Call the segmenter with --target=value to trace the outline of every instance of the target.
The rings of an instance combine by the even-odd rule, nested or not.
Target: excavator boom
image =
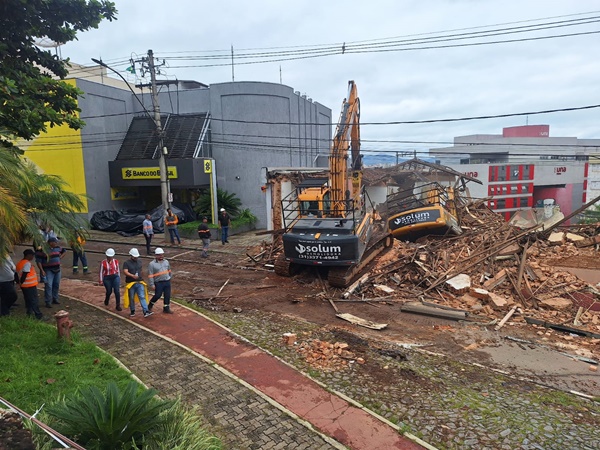
[[[349,187],[348,164],[348,150],[351,149],[351,162],[350,166],[354,172],[363,170],[360,152],[360,130],[359,126],[360,112],[360,103],[354,81],[348,81],[348,94],[342,104],[342,108],[333,141],[329,158],[331,197],[331,217],[344,218],[349,200],[354,199],[359,193],[361,185]]]
[[[300,183],[292,193],[282,201],[283,218],[286,231],[283,235],[283,252],[275,261],[275,272],[282,276],[290,276],[301,266],[329,267],[328,284],[337,287],[343,287],[349,284],[381,249],[390,246],[392,242],[391,236],[380,225],[378,230],[372,213],[367,210],[364,200],[366,196],[362,188],[362,164],[360,152],[360,133],[359,129],[360,103],[354,81],[348,81],[348,95],[344,100],[330,151],[328,181],[318,186]]]

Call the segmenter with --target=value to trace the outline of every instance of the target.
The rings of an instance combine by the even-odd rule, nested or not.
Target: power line
[[[558,16],[549,18],[474,27],[393,37],[351,42],[341,42],[330,44],[322,44],[285,47],[275,47],[252,49],[239,49],[236,58],[262,56],[279,56],[309,52],[334,50],[339,53],[342,45],[347,52],[351,49],[410,42],[424,42],[428,40],[447,39],[469,36],[474,37],[488,33],[539,31],[543,27],[551,27],[576,26],[596,22],[599,16],[590,16],[577,19],[573,19],[540,23],[517,27],[491,28],[506,25],[513,25],[525,23],[538,22],[542,20],[547,20],[586,14],[593,14],[597,12],[593,12],[564,16]],[[208,55],[166,56],[165,59],[184,59],[188,60],[199,59],[230,59],[230,49],[208,51]],[[164,54],[188,54],[193,52],[167,52]],[[465,31],[486,29],[485,30],[466,33]],[[264,50],[278,50],[268,52]],[[222,53],[214,55],[217,51]],[[462,33],[454,33],[458,31]]]
[[[240,49],[236,57],[238,64],[259,64],[338,55],[344,53],[373,53],[377,52],[427,50],[433,49],[520,42],[544,39],[560,38],[600,33],[600,31],[594,31],[518,39],[448,45],[404,48],[408,45],[421,45],[431,42],[446,42],[458,40],[481,38],[519,33],[529,33],[551,29],[586,25],[597,23],[600,16],[595,15],[598,11],[586,13],[581,13],[474,27],[385,38],[362,41],[283,47],[273,47],[253,49]],[[163,56],[159,58],[167,60],[208,61],[221,59],[228,62],[217,64],[189,65],[177,65],[170,68],[230,66],[231,50],[226,50],[209,50],[195,55],[190,52],[166,52],[165,55],[185,55],[183,56]],[[133,57],[107,60],[111,65],[130,65]],[[239,59],[254,59],[257,61],[239,62]],[[524,23],[528,25],[506,27],[506,25],[518,25]],[[560,20],[555,19],[567,18],[578,17],[574,19]]]
[[[476,116],[470,116],[455,118],[433,119],[398,121],[376,122],[361,122],[361,126],[399,125],[415,124],[441,123],[502,118],[546,114],[561,112],[567,112],[594,109],[600,108],[600,104],[552,109],[534,111]],[[211,117],[211,121],[218,121],[228,123],[237,123],[263,125],[279,125],[292,126],[296,125],[329,126],[335,125],[338,123],[300,122],[280,122],[258,121],[253,121],[233,119],[223,119]],[[112,117],[127,115],[141,115],[141,112],[124,112],[122,113],[105,114],[89,116],[82,116],[81,119],[84,120],[97,118]]]

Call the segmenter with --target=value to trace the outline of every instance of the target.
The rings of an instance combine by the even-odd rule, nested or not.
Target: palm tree
[[[38,228],[42,225],[51,227],[56,233],[70,241],[76,240],[76,236],[85,222],[75,214],[84,208],[84,202],[78,195],[67,191],[67,185],[59,176],[40,174],[34,164],[25,160],[20,154],[15,151],[3,148],[0,152],[0,230],[0,256],[11,252],[14,245],[25,240],[37,240],[40,236]]]
[[[217,192],[217,201],[218,205],[215,205],[217,211],[222,208],[226,209],[229,215],[233,218],[237,217],[240,213],[241,201],[236,195],[218,187]],[[211,198],[210,193],[207,192],[200,196],[194,209],[201,216],[211,216]]]

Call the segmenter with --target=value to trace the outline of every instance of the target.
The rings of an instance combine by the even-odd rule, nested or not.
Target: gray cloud
[[[598,84],[600,35],[592,34],[586,36],[460,48],[336,55],[320,58],[235,66],[235,79],[279,82],[281,76],[284,83],[331,108],[336,119],[348,79],[356,80],[361,100],[363,122],[387,122],[487,115],[600,104]],[[148,0],[143,3],[116,1],[119,14],[117,22],[100,24],[100,29],[81,34],[78,41],[61,47],[62,55],[87,65],[92,57],[101,57],[108,62],[128,59],[131,54],[143,55],[150,48],[160,57],[192,55],[211,50],[228,51],[234,45],[234,55],[250,48],[273,48],[370,41],[397,36],[426,35],[431,32],[454,30],[594,11],[598,4],[593,0],[580,0],[576,2],[530,0],[526,2],[511,0],[501,2],[452,0],[359,2],[355,1],[275,1],[238,2],[229,0],[212,3],[183,0],[171,2]],[[369,140],[451,141],[456,135],[500,133],[502,127],[525,124],[525,116],[490,120],[416,125],[364,126],[361,130],[362,139]],[[597,122],[600,110],[582,111],[529,117],[529,123],[548,123],[553,136],[600,137]],[[170,68],[165,72],[170,78],[193,79],[206,83],[231,81],[231,66],[212,68]],[[368,148],[385,150],[435,147],[425,144],[368,143]],[[591,24],[580,28],[550,30],[538,33],[544,35],[600,30],[600,24]],[[519,39],[526,35],[511,35],[495,39]],[[179,61],[180,64],[200,64],[196,61]]]

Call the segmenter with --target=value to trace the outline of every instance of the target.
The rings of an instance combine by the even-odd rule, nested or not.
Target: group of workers
[[[41,245],[34,245],[35,249],[25,249],[21,260],[15,265],[9,254],[0,263],[0,315],[8,315],[11,307],[17,300],[16,284],[20,286],[24,297],[27,314],[40,320],[44,318],[39,306],[37,287],[40,282],[44,284],[44,300],[46,308],[52,308],[52,304],[60,304],[59,293],[61,274],[61,261],[66,254],[66,249],[60,245],[58,236],[50,230],[44,229],[40,231],[49,248],[45,250]],[[140,255],[138,248],[131,248],[129,252],[130,258],[123,264],[122,271],[125,276],[126,306],[130,307],[130,316],[135,317],[135,302],[140,304],[145,318],[151,315],[154,304],[162,297],[164,303],[163,312],[172,313],[170,306],[172,273],[169,262],[164,256],[164,250],[158,246],[154,251],[154,258],[148,265],[148,284],[144,280]],[[99,284],[104,286],[106,291],[104,304],[108,306],[111,295],[115,295],[116,311],[122,311],[120,293],[121,269],[114,249],[110,248],[105,251],[106,258],[100,263]],[[72,242],[73,260],[72,268],[73,274],[78,274],[80,261],[85,275],[90,273],[86,254],[84,250],[85,240],[82,233],[77,233],[76,241]],[[177,228],[178,218],[169,208],[165,217],[165,226],[169,232],[171,243],[181,245],[181,241]],[[203,243],[201,256],[207,258],[211,235],[207,217],[203,217],[197,231]],[[225,209],[221,207],[218,219],[222,245],[228,243],[228,231],[231,221]],[[146,244],[146,254],[151,255],[151,243],[154,232],[150,214],[146,215],[142,226]],[[148,302],[148,287],[154,289],[154,294]]]
[[[140,254],[137,248],[131,248],[129,252],[130,257],[122,266],[125,277],[126,305],[130,310],[130,317],[134,317],[136,300],[140,304],[145,318],[153,314],[152,309],[156,302],[162,297],[164,302],[163,313],[172,313],[170,306],[172,273],[169,261],[164,258],[164,250],[159,247],[154,250],[155,258],[148,264],[148,284],[144,280],[142,263],[140,259]],[[105,286],[105,296],[104,305],[109,305],[111,295],[114,294],[117,312],[122,310],[120,293],[121,277],[121,268],[119,262],[115,257],[115,250],[109,247],[105,253],[106,258],[100,263],[99,284]],[[148,303],[148,287],[154,290],[154,294]]]

